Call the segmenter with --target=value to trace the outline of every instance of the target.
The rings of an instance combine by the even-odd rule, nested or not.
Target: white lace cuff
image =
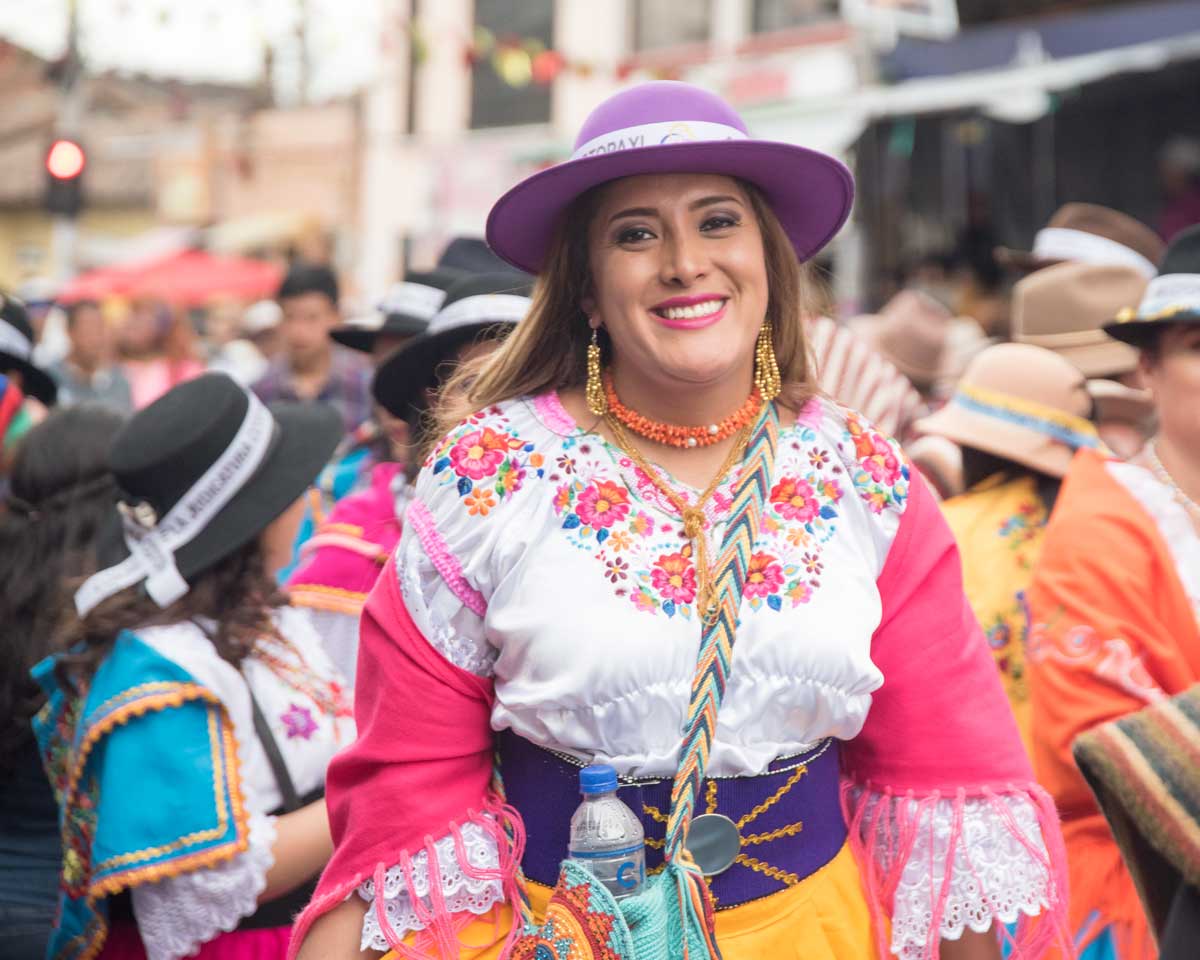
[[[274,863],[273,848],[276,837],[274,818],[252,813],[249,819],[249,845],[246,851],[217,866],[186,873],[157,882],[134,887],[131,892],[133,912],[149,960],[176,960],[193,954],[204,944],[222,933],[234,930],[242,919],[256,912],[258,897],[265,888],[267,873]]]
[[[959,940],[966,928],[983,933],[996,921],[1011,925],[1023,914],[1033,917],[1048,909],[1054,897],[1053,879],[1035,805],[1029,797],[1021,793],[962,799],[900,798],[856,790],[865,805],[862,828],[868,849],[873,847],[878,869],[886,876],[901,866],[896,859],[904,857],[892,905],[892,953],[905,960],[927,957],[937,940]],[[930,929],[938,916],[936,937]],[[880,801],[886,803],[883,811],[875,810]],[[947,884],[947,864],[952,864]]]
[[[457,856],[454,836],[449,834],[433,842],[446,913],[483,915],[504,898],[502,883],[499,879],[475,879],[465,872]],[[420,901],[420,913],[414,904],[402,868],[396,864],[385,872],[383,893],[385,918],[398,939],[426,927],[420,915],[429,916],[433,911],[429,886],[429,864],[427,848],[412,857],[413,886]],[[479,824],[468,822],[461,827],[462,844],[468,864],[478,869],[498,870],[499,854],[495,839]],[[364,917],[360,948],[386,951],[392,948],[379,923],[376,900],[378,893],[373,879],[365,881],[358,889],[358,894],[371,905]]]

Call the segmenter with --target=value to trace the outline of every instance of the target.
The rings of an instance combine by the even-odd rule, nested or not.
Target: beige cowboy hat
[[[847,325],[851,330],[864,336],[876,350],[919,387],[926,387],[937,381],[942,373],[952,315],[940,302],[928,294],[912,289],[906,289],[893,296],[877,314],[866,314],[851,319]]]
[[[1088,418],[1093,404],[1083,377],[1075,367],[1056,353],[1027,344],[1007,343],[988,347],[971,362],[947,404],[935,413],[916,422],[915,428],[925,434],[944,437],[962,446],[976,448],[1055,477],[1064,476],[1077,448],[1102,446],[1095,428]]]
[[[995,251],[996,260],[1001,264],[1021,271],[1034,271],[1063,262],[1080,262],[1098,265],[1124,265],[1143,273],[1148,279],[1153,277],[1164,252],[1164,243],[1153,230],[1139,221],[1114,209],[1090,203],[1068,203],[1057,210],[1045,226],[1035,236],[1032,251],[1023,251],[999,246]]]
[[[1138,363],[1138,350],[1109,337],[1102,328],[1124,308],[1137,305],[1149,281],[1144,275],[1128,267],[1079,263],[1062,263],[1030,274],[1014,285],[1012,299],[1012,336],[1014,341],[1050,349],[1072,363],[1089,378],[1111,378],[1136,370]]]

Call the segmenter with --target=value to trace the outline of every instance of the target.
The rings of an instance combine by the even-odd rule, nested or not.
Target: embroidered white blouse
[[[262,710],[300,797],[323,785],[327,766],[334,752],[355,738],[350,698],[343,681],[304,615],[286,606],[276,613],[276,623],[286,643],[268,642],[239,669],[221,658],[203,630],[191,621],[138,629],[138,638],[219,696],[230,717],[238,747],[240,785],[250,824],[249,848],[225,863],[131,889],[133,912],[150,960],[173,960],[193,954],[203,943],[234,929],[243,918],[253,914],[274,860],[272,852],[276,837],[272,813],[284,802],[265,750],[255,732],[250,687]]]
[[[694,560],[678,514],[642,472],[618,449],[577,427],[553,394],[505,403],[473,417],[443,441],[425,464],[395,557],[405,607],[424,636],[449,662],[494,681],[493,730],[510,728],[533,743],[615,767],[620,775],[673,776],[700,638]],[[775,758],[802,752],[830,736],[851,741],[861,730],[883,676],[872,660],[871,645],[883,607],[876,583],[899,527],[909,492],[909,469],[900,450],[856,415],[825,400],[814,400],[781,432],[774,476],[744,590],[734,662],[709,763],[712,775],[755,775]],[[1004,922],[1043,910],[1051,894],[1037,818],[1029,798],[1001,797],[1029,842],[1015,838],[994,803],[969,799],[957,809],[967,828],[951,830],[956,808],[950,799],[925,806],[910,862],[925,866],[906,872],[895,897],[892,950],[901,957],[921,957],[942,878],[927,866],[954,841],[985,867],[986,884],[970,869],[955,870],[938,933],[948,940],[991,925],[997,903]],[[502,897],[499,882],[468,879],[457,866],[450,837],[436,845],[447,908],[481,915]],[[422,928],[400,869],[391,869],[382,891],[386,916],[399,937]],[[735,469],[705,506],[710,553],[717,556],[737,474]],[[481,867],[497,865],[494,842],[466,826],[468,858]],[[388,949],[373,908],[364,917],[362,946]],[[428,892],[428,853],[414,855],[416,894]],[[372,904],[381,892],[368,880],[358,892]],[[698,494],[675,483],[687,499]]]

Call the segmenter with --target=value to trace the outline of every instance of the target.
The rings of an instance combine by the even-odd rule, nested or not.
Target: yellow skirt
[[[776,960],[844,960],[877,957],[870,916],[863,892],[859,870],[848,844],[825,866],[796,885],[765,898],[715,913],[717,940],[725,960],[759,960],[767,956]],[[506,905],[498,916],[485,916],[471,923],[460,934],[461,943],[474,945],[460,949],[459,960],[498,960],[512,914]],[[550,897],[550,888],[530,882],[529,895],[536,915],[540,918]],[[394,960],[395,953],[388,953],[384,960]]]

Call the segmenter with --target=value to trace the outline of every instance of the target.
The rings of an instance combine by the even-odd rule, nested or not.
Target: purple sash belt
[[[727,909],[774,894],[795,885],[831,861],[844,844],[847,832],[839,801],[839,754],[837,741],[830,738],[808,753],[774,760],[766,773],[756,776],[707,779],[704,783],[697,813],[718,813],[734,821],[740,834],[740,850],[732,866],[709,879],[718,909]],[[541,748],[507,730],[498,734],[498,749],[507,802],[521,814],[528,834],[522,864],[527,879],[551,887],[557,882],[560,863],[567,856],[570,817],[580,802],[578,776],[582,763]],[[618,796],[640,816],[646,835],[646,864],[649,871],[661,866],[672,780],[622,778]]]

